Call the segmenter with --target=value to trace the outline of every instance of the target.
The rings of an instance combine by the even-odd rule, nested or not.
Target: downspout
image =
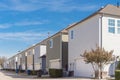
[[[100,42],[99,46],[102,48],[103,47],[102,42],[102,22],[103,14],[101,14],[100,19],[100,34],[99,32],[100,36]]]
[[[35,52],[33,48],[33,72],[35,70],[34,65],[34,58]]]
[[[25,54],[25,69],[27,72],[27,51]]]
[[[100,40],[99,38],[100,41],[99,46],[102,48],[103,47],[102,42],[102,22],[103,14],[101,14],[100,19],[99,25],[100,24],[99,26],[100,32],[99,31],[100,37],[99,36]],[[101,75],[102,77],[101,71],[99,68],[99,79],[101,80]]]
[[[62,31],[60,34],[60,56],[61,68],[62,70],[63,66],[62,67],[63,63],[62,50]]]

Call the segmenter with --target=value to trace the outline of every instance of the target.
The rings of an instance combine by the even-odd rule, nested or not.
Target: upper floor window
[[[120,34],[120,20],[117,20],[117,33]]]
[[[52,47],[53,49],[53,39],[50,39],[49,44],[51,49]]]
[[[113,33],[115,33],[115,20],[113,19],[108,19],[108,32]]]
[[[73,39],[74,33],[73,29],[70,34],[71,39]]]

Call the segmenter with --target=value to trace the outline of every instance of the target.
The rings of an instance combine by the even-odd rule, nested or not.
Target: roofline
[[[102,14],[115,16],[120,17],[119,15],[115,15],[106,13],[99,12],[103,9],[105,8],[101,8],[89,16],[78,22],[68,27],[66,30],[68,30],[73,27],[80,23],[81,23],[86,20],[98,14]],[[110,4],[108,4],[103,7],[106,7],[108,5],[112,5]]]
[[[23,53],[24,52],[28,51],[28,50],[33,48],[37,45],[41,44],[42,45],[46,45],[41,43],[45,41],[46,41],[58,34],[61,33],[67,33],[68,35],[68,32],[63,32],[61,31],[66,30],[66,28],[65,28],[60,31],[49,37],[45,39],[34,45],[29,47],[24,50],[23,50],[20,52],[11,57],[6,60],[8,60],[18,55]]]
[[[68,30],[78,24],[81,23],[86,20],[94,16],[95,15],[99,14],[99,11],[103,9],[104,8],[101,8],[89,16],[78,22],[68,27],[66,30]]]
[[[106,8],[107,5],[112,5],[110,4],[105,5],[103,8],[101,8],[99,9],[95,12],[89,16],[78,22],[68,27],[66,30],[68,30],[78,24],[81,23],[86,20],[94,16],[94,15],[101,14],[107,14],[105,13],[99,12],[103,9],[104,9],[105,6]],[[111,14],[110,14],[108,15],[113,15]],[[115,14],[114,16],[116,16]]]

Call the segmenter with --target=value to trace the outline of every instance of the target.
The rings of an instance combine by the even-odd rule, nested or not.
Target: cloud
[[[44,21],[24,21],[12,23],[8,23],[0,24],[0,29],[4,29],[16,26],[27,26],[40,25],[44,24],[48,22],[47,20],[42,20]]]
[[[79,3],[82,1],[78,1],[78,2],[74,0],[51,0],[53,1],[49,0],[42,0],[44,1],[38,0],[10,0],[7,2],[1,2],[0,5],[0,10],[6,10],[15,11],[19,11],[26,12],[39,10],[43,9],[51,11],[63,12],[78,11],[88,11],[96,9],[98,6],[95,4],[87,4],[86,6],[86,3]]]
[[[0,24],[0,29],[5,29],[10,27],[12,25],[8,24]]]
[[[23,22],[18,22],[13,24],[13,26],[23,26],[36,25],[40,25],[45,23],[42,21],[21,21]]]
[[[21,41],[34,41],[41,40],[47,38],[48,34],[46,33],[50,32],[51,34],[54,32],[50,31],[46,32],[48,31],[44,32],[13,32],[15,33],[11,32],[5,33],[0,33],[0,40],[8,40]]]

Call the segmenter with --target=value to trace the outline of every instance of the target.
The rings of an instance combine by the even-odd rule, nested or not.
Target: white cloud
[[[0,24],[0,29],[5,29],[10,27],[12,25],[8,24]]]
[[[49,21],[44,20],[42,21],[24,21],[12,23],[8,23],[0,24],[0,29],[4,29],[16,26],[27,26],[40,25],[47,23]]]
[[[22,41],[30,41],[41,40],[47,37],[48,36],[47,32],[46,30],[46,32],[13,32],[15,33],[11,32],[5,33],[0,33],[0,40],[9,40]],[[48,32],[50,32],[52,34],[54,32],[50,31],[48,31]]]
[[[23,26],[36,25],[40,25],[45,23],[41,21],[23,21],[21,22],[17,22],[12,25],[17,26]]]
[[[6,3],[7,2],[1,2],[0,5],[0,10],[5,10],[20,11],[26,11],[24,12],[30,11],[34,11],[44,9],[52,11],[54,11],[67,12],[76,10],[77,11],[88,11],[96,9],[98,6],[95,4],[87,4],[87,6],[85,2],[85,4],[81,3],[83,4],[79,3],[82,1],[76,2],[74,1],[76,0],[51,0],[53,1],[49,0],[41,0],[43,1],[39,0],[10,0]]]

